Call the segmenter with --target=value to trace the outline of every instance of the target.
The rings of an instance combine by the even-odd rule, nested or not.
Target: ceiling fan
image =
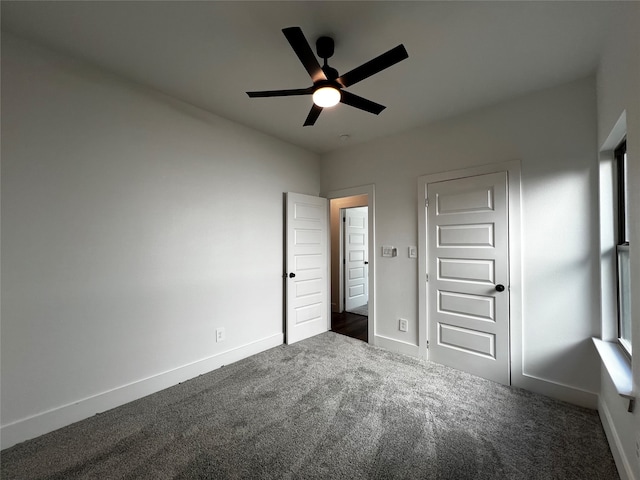
[[[317,55],[324,60],[324,65],[321,67],[303,33],[300,27],[290,27],[282,30],[294,51],[312,79],[313,83],[311,87],[300,89],[279,90],[246,92],[250,98],[265,97],[312,95],[314,103],[305,121],[304,126],[314,125],[323,109],[341,103],[378,115],[386,107],[349,92],[344,89],[373,75],[407,58],[408,54],[405,48],[402,44],[350,71],[340,76],[337,70],[329,66],[327,60],[334,54],[334,42],[332,38],[324,36],[319,38],[316,43]]]

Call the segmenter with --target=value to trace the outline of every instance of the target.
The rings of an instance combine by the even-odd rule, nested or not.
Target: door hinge
[[[430,281],[429,280],[429,274],[426,274],[426,282]]]
[[[425,199],[425,207],[428,207],[429,205],[429,200],[427,199]]]
[[[343,265],[346,265],[346,259],[343,258]]]
[[[343,222],[346,222],[346,217],[344,217],[342,218]]]
[[[429,340],[427,340],[426,344],[426,348],[429,349]]]

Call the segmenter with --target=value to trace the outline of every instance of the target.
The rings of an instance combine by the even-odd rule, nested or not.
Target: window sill
[[[610,377],[614,384],[619,395],[632,401],[636,398],[633,394],[632,379],[631,363],[629,359],[618,344],[601,340],[596,338],[592,338],[593,341],[604,365]]]

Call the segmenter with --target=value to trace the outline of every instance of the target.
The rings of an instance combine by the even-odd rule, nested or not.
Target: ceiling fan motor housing
[[[328,65],[327,59],[333,56],[334,52],[334,41],[331,37],[324,36],[317,38],[316,45],[316,49],[318,56],[324,60],[324,65],[321,67],[325,75],[334,88],[340,88],[340,85],[333,81],[339,77],[338,71]]]
[[[316,44],[316,50],[319,57],[325,60],[325,64],[327,59],[333,56],[334,52],[334,40],[330,37],[322,36],[317,39]]]

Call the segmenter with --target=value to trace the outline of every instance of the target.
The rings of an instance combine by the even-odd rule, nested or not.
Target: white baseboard
[[[598,410],[603,427],[621,480],[637,480],[634,475],[629,459],[625,454],[621,439],[616,429],[610,412],[606,404],[600,396],[598,403]]]
[[[577,405],[596,410],[598,406],[598,395],[594,392],[581,389],[572,386],[526,374],[518,374],[512,371],[512,386],[521,388],[572,404]]]
[[[379,335],[375,335],[373,345],[395,352],[414,357],[419,357],[419,346],[405,342],[387,337]]]
[[[147,378],[118,387],[111,390],[78,400],[72,403],[54,408],[0,427],[1,448],[4,449],[23,441],[36,437],[97,414],[151,394],[211,371],[282,344],[284,340],[283,334],[279,333],[250,343]]]
[[[560,383],[526,374],[517,374],[512,371],[512,386],[521,388],[572,404],[581,406],[595,410],[598,408],[598,396],[596,393]],[[420,358],[420,351],[417,345],[412,344],[380,335],[375,335],[373,345],[392,351],[406,355]]]

